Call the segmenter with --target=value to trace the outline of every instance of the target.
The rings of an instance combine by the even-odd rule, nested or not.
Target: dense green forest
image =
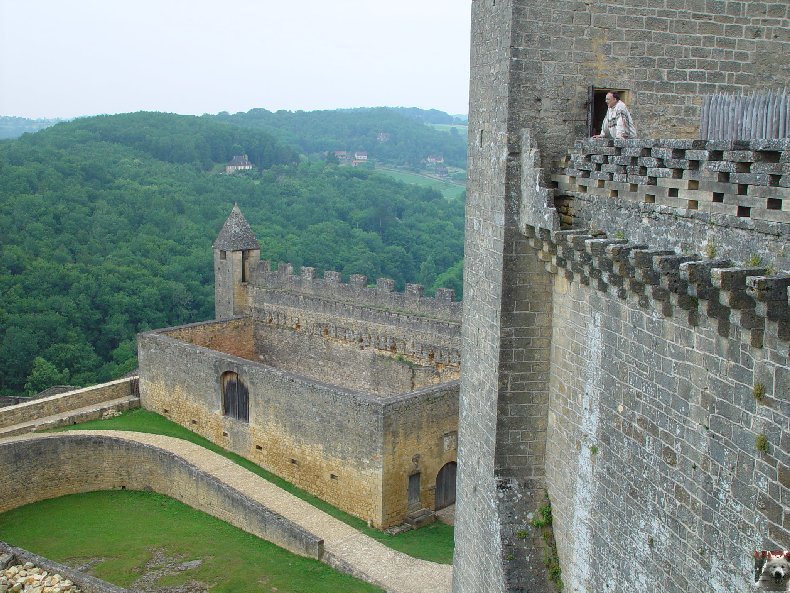
[[[372,159],[382,163],[419,169],[428,155],[443,155],[446,164],[466,169],[466,137],[454,130],[446,132],[436,130],[423,123],[454,123],[452,116],[433,110],[425,110],[383,107],[325,111],[283,111],[271,112],[264,109],[254,109],[246,113],[222,114],[207,117],[246,128],[269,131],[285,143],[296,146],[305,154],[316,154],[334,150],[366,151]]]
[[[405,282],[421,282],[431,289],[448,285],[460,294],[463,248],[463,201],[447,200],[434,190],[400,183],[371,171],[297,158],[297,151],[262,131],[232,126],[209,118],[146,113],[80,119],[0,143],[0,396],[34,392],[54,384],[84,385],[117,377],[136,368],[136,332],[213,318],[212,242],[236,201],[260,239],[262,258],[325,269],[393,278],[401,288]],[[229,156],[244,151],[260,166],[256,171],[231,175],[216,173]]]

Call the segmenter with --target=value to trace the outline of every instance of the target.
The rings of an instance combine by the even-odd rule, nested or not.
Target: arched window
[[[221,379],[222,393],[222,407],[224,415],[249,423],[249,398],[247,386],[240,380],[237,373],[233,372],[224,372]]]

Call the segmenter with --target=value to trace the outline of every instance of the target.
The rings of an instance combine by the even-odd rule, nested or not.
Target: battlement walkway
[[[391,593],[450,593],[452,578],[452,566],[416,559],[391,549],[348,525],[336,519],[229,460],[200,446],[181,439],[160,435],[121,431],[70,431],[62,434],[32,434],[0,441],[0,445],[13,441],[36,441],[42,439],[66,439],[81,435],[89,438],[121,440],[161,450],[163,454],[175,456],[253,501],[323,540],[323,561],[343,571],[381,587]]]

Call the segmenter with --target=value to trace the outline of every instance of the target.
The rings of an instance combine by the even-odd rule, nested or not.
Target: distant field
[[[435,189],[442,193],[448,199],[458,199],[465,189],[464,185],[458,184],[453,182],[436,179],[413,173],[398,170],[388,169],[377,167],[376,171],[387,175],[399,181],[407,183]]]
[[[452,129],[456,129],[460,133],[465,136],[468,131],[468,126],[464,124],[426,124],[437,130],[449,132]]]

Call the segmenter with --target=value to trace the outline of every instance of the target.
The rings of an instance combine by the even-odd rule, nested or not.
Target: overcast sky
[[[369,106],[411,106],[440,109],[454,114],[467,113],[468,98],[470,0],[238,0],[227,2],[200,0],[0,0],[0,115],[48,118],[150,110],[192,114],[246,111],[253,108],[306,110]]]

